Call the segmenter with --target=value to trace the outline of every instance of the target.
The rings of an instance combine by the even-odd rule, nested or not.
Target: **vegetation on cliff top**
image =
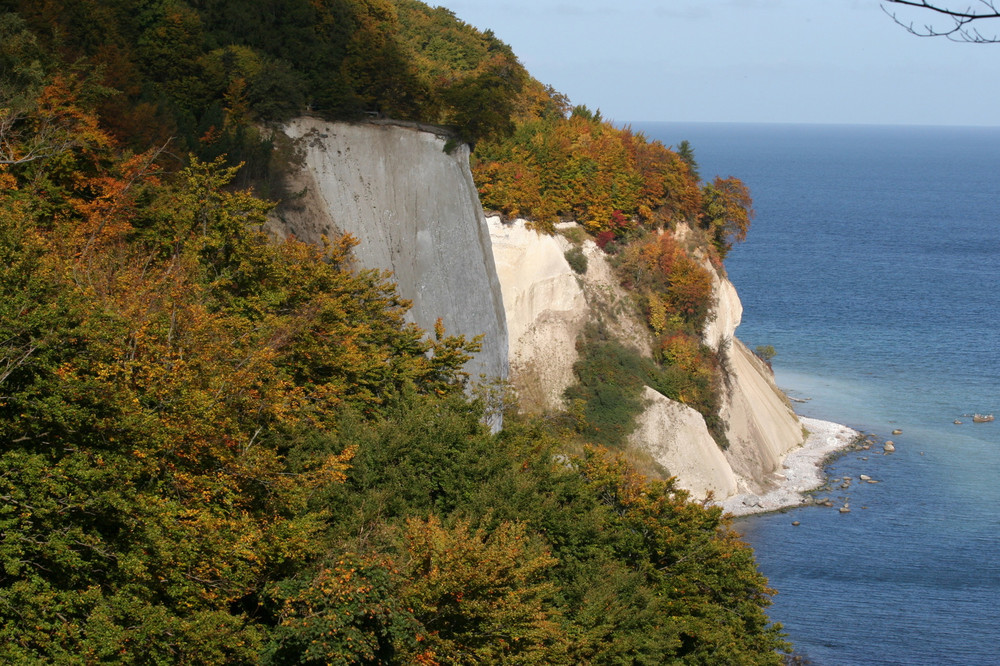
[[[0,662],[288,663],[778,663],[783,641],[764,613],[771,591],[719,511],[696,504],[670,482],[645,481],[614,454],[588,447],[569,455],[566,443],[536,423],[509,415],[507,430],[494,435],[483,424],[486,400],[466,398],[463,364],[478,343],[404,323],[406,307],[385,274],[352,270],[349,237],[317,249],[292,240],[276,245],[259,230],[270,204],[233,185],[237,170],[216,157],[225,151],[262,157],[250,120],[281,117],[307,104],[332,115],[371,110],[440,119],[472,105],[502,67],[520,67],[497,41],[416,2],[366,0],[227,2],[49,0],[39,3],[2,0],[0,20],[0,507]],[[428,36],[426,63],[410,57],[421,30]],[[526,108],[518,97],[507,121]],[[439,60],[453,64],[432,76]]]
[[[95,81],[114,93],[103,97],[98,108],[108,130],[118,139],[139,150],[171,140],[176,153],[194,152],[205,160],[227,152],[231,157],[263,159],[254,123],[285,120],[305,111],[333,119],[353,119],[374,115],[453,126],[463,139],[471,141],[512,130],[512,112],[528,76],[509,48],[494,37],[457,20],[450,12],[410,0],[278,0],[248,3],[237,0],[30,0],[2,0],[0,12],[12,12],[0,27],[0,41],[11,68],[33,76],[70,64],[94,74]]]

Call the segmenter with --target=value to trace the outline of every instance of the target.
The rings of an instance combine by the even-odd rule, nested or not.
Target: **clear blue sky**
[[[1000,125],[1000,45],[975,45],[911,36],[882,12],[878,0],[426,0],[452,10],[461,19],[481,29],[490,28],[509,45],[535,77],[569,96],[573,103],[601,109],[605,117],[619,122],[653,120],[676,121],[843,123],[959,125]],[[930,20],[928,13],[910,13],[918,23]]]

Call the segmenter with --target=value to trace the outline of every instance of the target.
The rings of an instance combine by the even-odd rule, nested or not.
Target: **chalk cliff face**
[[[303,241],[319,243],[322,236],[348,232],[361,241],[354,254],[360,267],[392,270],[401,295],[413,302],[410,319],[428,331],[440,316],[449,334],[484,335],[483,349],[466,368],[474,378],[482,374],[490,378],[506,378],[508,369],[507,326],[488,232],[468,163],[468,147],[460,146],[450,153],[444,152],[446,137],[394,124],[331,123],[311,118],[299,118],[284,126],[284,133],[294,141],[300,165],[290,176],[289,190],[299,194],[279,207],[271,228],[280,235],[293,234]]]
[[[518,390],[523,406],[533,410],[562,409],[562,392],[575,381],[572,366],[578,358],[574,343],[587,321],[602,321],[615,338],[649,357],[653,353],[646,326],[617,281],[602,251],[587,240],[581,245],[589,267],[583,276],[575,275],[563,255],[572,246],[565,237],[537,234],[526,227],[523,219],[504,224],[497,216],[487,219],[504,299],[510,337],[511,380]],[[771,379],[769,370],[733,335],[742,317],[742,306],[733,284],[713,270],[714,314],[704,333],[704,344],[723,351],[729,371],[721,409],[731,447],[724,453],[713,440],[701,414],[646,387],[644,397],[646,406],[630,439],[630,446],[648,455],[696,497],[703,498],[711,491],[719,500],[738,492],[760,492],[772,484],[784,454],[801,443],[802,433],[798,420]]]
[[[583,242],[582,250],[588,261],[588,269],[584,275],[575,274],[565,258],[565,253],[572,245],[564,236],[539,234],[527,227],[524,219],[506,223],[492,215],[487,220],[503,296],[510,341],[511,378],[518,390],[522,408],[532,411],[558,410],[564,408],[562,394],[575,380],[573,365],[577,360],[576,342],[586,323],[601,318],[606,327],[619,341],[646,356],[651,356],[649,333],[632,309],[630,299],[614,278],[604,253],[591,241]]]
[[[509,354],[511,377],[517,387],[522,407],[534,411],[554,410],[562,407],[562,392],[575,381],[572,368],[577,359],[576,341],[588,318],[588,307],[580,282],[564,257],[565,238],[541,235],[527,228],[522,220],[506,225],[496,216],[487,218],[494,259],[502,291],[509,337]]]
[[[728,279],[713,270],[714,319],[704,332],[703,343],[722,352],[729,372],[721,413],[730,445],[726,457],[740,481],[740,492],[760,492],[774,483],[773,475],[780,470],[783,456],[804,442],[802,427],[783,393],[775,385],[770,370],[735,337],[735,331],[741,321],[742,307],[736,290]]]
[[[643,396],[647,404],[646,410],[638,417],[636,429],[630,437],[630,445],[645,450],[672,475],[676,477],[678,485],[689,491],[697,498],[705,498],[710,491],[719,499],[733,495],[738,490],[738,479],[729,462],[709,432],[702,415],[690,407],[669,399],[647,386]]]

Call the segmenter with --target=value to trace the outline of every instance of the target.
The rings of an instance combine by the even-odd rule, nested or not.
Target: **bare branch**
[[[22,353],[18,359],[10,357],[6,359],[6,366],[0,376],[0,383],[4,382],[17,368],[24,364],[31,355],[39,348],[36,344]]]
[[[955,9],[925,0],[883,0],[884,3],[903,6],[929,12],[950,19],[951,24],[944,28],[940,28],[930,23],[918,27],[914,22],[905,20],[894,11],[890,11],[885,4],[881,5],[882,10],[896,23],[915,36],[926,37],[941,37],[958,42],[982,44],[1000,42],[1000,35],[980,32],[979,24],[972,25],[974,22],[1000,18],[1000,9],[998,9],[996,0],[978,0],[975,4],[962,9]]]
[[[8,108],[0,108],[0,165],[18,165],[60,154],[74,147],[79,142],[72,135],[56,124],[46,120],[37,129],[29,130],[20,127],[27,122],[27,115]]]

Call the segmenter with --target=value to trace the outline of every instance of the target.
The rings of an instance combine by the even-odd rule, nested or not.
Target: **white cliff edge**
[[[518,391],[522,406],[533,411],[542,411],[562,408],[562,392],[574,382],[573,365],[577,361],[576,341],[588,317],[588,308],[584,294],[577,278],[564,257],[564,238],[539,234],[527,228],[523,221],[505,225],[496,215],[486,219],[491,238],[494,260],[502,292],[509,337],[509,357],[511,378]]]
[[[770,369],[734,336],[742,317],[742,306],[735,288],[727,278],[713,270],[714,320],[706,328],[703,341],[706,345],[721,352],[728,372],[721,411],[729,444],[726,457],[739,480],[739,492],[763,492],[781,481],[780,471],[784,455],[804,443],[803,427],[783,392],[775,385]]]
[[[410,127],[391,124],[328,122],[312,118],[299,118],[288,123],[282,130],[293,142],[299,165],[289,177],[288,189],[299,194],[280,206],[270,228],[280,236],[293,235],[312,244],[346,231],[361,241],[353,253],[362,268],[391,270],[401,295],[414,303],[407,317],[426,330],[433,330],[436,319],[441,318],[449,334],[484,335],[482,350],[465,368],[473,377],[506,378],[508,370],[507,327],[490,240],[469,166],[468,147],[463,145],[446,154],[444,136]]]
[[[647,385],[643,396],[647,403],[646,409],[637,419],[637,427],[630,437],[630,444],[647,452],[672,475],[676,477],[678,485],[688,491],[696,498],[705,499],[711,492],[714,497],[725,498],[732,496],[737,490],[738,480],[725,456],[707,429],[703,416],[692,408],[667,398]]]
[[[646,405],[629,440],[631,447],[646,454],[677,479],[677,484],[703,500],[710,492],[718,501],[742,493],[763,493],[780,483],[782,458],[804,441],[802,426],[765,366],[733,335],[742,317],[742,306],[733,284],[713,269],[715,307],[705,334],[705,344],[722,352],[728,372],[722,412],[730,447],[724,453],[713,440],[701,414],[646,387],[644,396]],[[581,244],[589,266],[584,276],[574,274],[563,254],[572,246],[565,237],[539,234],[529,229],[523,219],[504,224],[499,217],[487,218],[510,332],[511,379],[527,408],[539,411],[563,408],[562,392],[575,381],[572,367],[577,358],[575,342],[587,321],[601,319],[616,338],[650,357],[652,345],[644,324],[616,280],[602,251],[590,240]]]

